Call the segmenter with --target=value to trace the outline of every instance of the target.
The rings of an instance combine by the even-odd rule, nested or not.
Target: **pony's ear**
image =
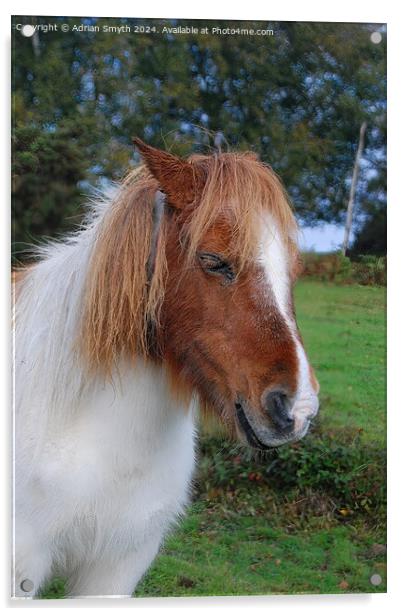
[[[198,182],[198,178],[195,167],[188,162],[176,156],[148,145],[138,138],[134,136],[133,143],[138,149],[146,165],[151,173],[158,182],[162,192],[164,192],[170,205],[176,208],[181,209],[194,201]]]

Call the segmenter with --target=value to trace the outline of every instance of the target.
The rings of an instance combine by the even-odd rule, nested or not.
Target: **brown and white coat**
[[[146,164],[128,174],[114,196],[97,200],[81,232],[40,249],[41,259],[16,281],[15,310],[15,498],[14,595],[31,597],[54,571],[67,577],[70,595],[129,596],[156,555],[164,535],[186,506],[188,489],[194,466],[194,444],[198,409],[217,415],[232,435],[261,450],[302,438],[318,410],[318,385],[306,355],[295,319],[292,289],[299,267],[295,220],[281,184],[274,172],[251,152],[196,155],[184,160],[135,140]],[[33,591],[25,592],[20,584],[27,579],[33,581]]]

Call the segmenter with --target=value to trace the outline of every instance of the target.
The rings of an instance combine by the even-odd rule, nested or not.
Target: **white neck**
[[[134,437],[138,436],[138,442],[156,436],[159,431],[167,433],[179,418],[183,418],[187,411],[172,398],[163,368],[138,360],[134,366],[122,364],[112,383],[96,378],[89,378],[74,346],[83,307],[82,299],[86,273],[91,251],[103,213],[101,210],[85,230],[61,244],[51,244],[43,250],[43,258],[27,275],[17,301],[14,353],[15,357],[15,411],[22,430],[17,431],[17,440],[20,432],[24,447],[31,441],[26,435],[32,434],[32,442],[27,456],[33,454],[32,447],[38,452],[50,434],[60,432],[76,422],[89,421],[92,413],[100,425],[101,414],[106,424],[113,425],[110,420],[113,416],[121,426],[121,438],[133,442]]]

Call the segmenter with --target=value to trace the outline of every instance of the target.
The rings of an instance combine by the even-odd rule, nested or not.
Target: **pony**
[[[39,247],[36,261],[15,274],[14,369],[14,498],[13,597],[36,597],[53,574],[67,578],[67,596],[130,596],[156,556],[167,532],[184,512],[190,497],[199,413],[211,413],[220,419],[230,435],[251,448],[265,450],[303,438],[318,410],[318,383],[308,360],[296,322],[292,289],[299,272],[296,220],[281,182],[273,170],[252,152],[225,152],[181,158],[134,139],[143,160],[115,187],[114,192],[94,198],[81,228],[66,237]]]

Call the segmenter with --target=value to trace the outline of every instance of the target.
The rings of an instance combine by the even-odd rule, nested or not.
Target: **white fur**
[[[304,349],[298,336],[296,323],[289,306],[290,287],[289,262],[288,250],[283,241],[276,222],[270,214],[266,214],[262,222],[259,262],[265,272],[266,280],[278,310],[285,321],[293,338],[299,365],[298,386],[292,410],[293,415],[297,423],[295,431],[304,430],[306,422],[318,413],[318,398],[311,382],[309,363]]]
[[[82,306],[82,292],[89,255],[105,208],[101,206],[85,229],[62,244],[54,244],[43,250],[43,259],[28,274],[17,300],[14,352],[15,357],[14,530],[14,596],[33,596],[52,574],[69,575],[69,592],[71,596],[130,596],[154,558],[168,529],[182,511],[188,499],[188,488],[194,465],[195,408],[181,408],[170,396],[167,380],[163,369],[138,361],[135,367],[123,364],[113,383],[86,379],[74,348]],[[34,583],[34,591],[26,593],[19,587],[26,578]]]

